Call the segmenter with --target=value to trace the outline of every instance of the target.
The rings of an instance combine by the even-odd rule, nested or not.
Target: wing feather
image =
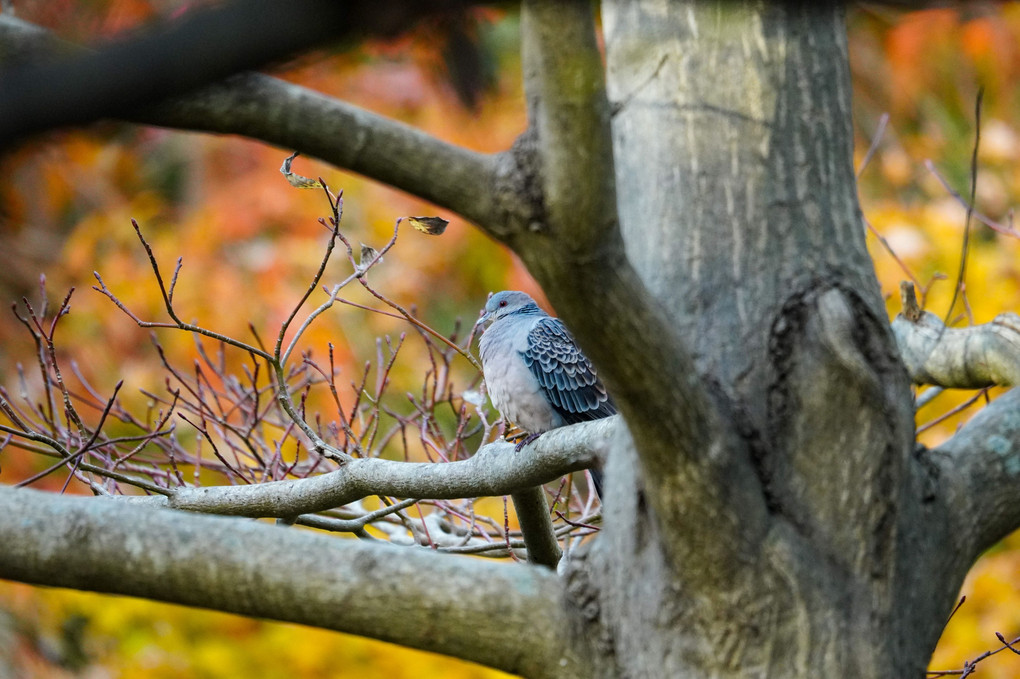
[[[616,412],[615,406],[597,376],[594,366],[581,351],[565,326],[559,319],[547,317],[538,321],[527,335],[526,349],[520,353],[555,410],[569,424],[606,417]]]

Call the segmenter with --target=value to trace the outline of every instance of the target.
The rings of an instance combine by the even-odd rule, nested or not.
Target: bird
[[[563,322],[543,311],[530,296],[521,291],[500,291],[490,297],[476,325],[483,328],[479,346],[484,379],[493,404],[504,418],[529,434],[515,447],[518,451],[547,431],[571,424],[604,418],[617,413],[616,406],[600,380],[594,366],[581,350]],[[600,470],[592,469],[591,473],[597,496],[602,497],[602,476]]]

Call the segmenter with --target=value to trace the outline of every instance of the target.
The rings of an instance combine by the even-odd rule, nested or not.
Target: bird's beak
[[[484,330],[490,322],[490,315],[484,308],[479,318],[475,323],[475,327]]]

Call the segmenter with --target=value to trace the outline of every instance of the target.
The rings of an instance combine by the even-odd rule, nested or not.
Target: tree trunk
[[[467,462],[411,465],[379,459],[354,459],[320,477],[249,486],[178,488],[135,502],[202,512],[291,519],[373,494],[418,498],[471,497],[525,489],[586,465],[609,438],[603,532],[563,564],[563,578],[540,566],[496,566],[427,551],[394,552],[384,546],[188,514],[136,513],[130,504],[56,497],[1,486],[0,577],[147,597],[326,627],[447,653],[532,677],[921,677],[966,571],[978,554],[1020,523],[1016,481],[1020,471],[1020,391],[1005,394],[935,452],[916,445],[910,388],[868,256],[855,187],[845,25],[842,4],[603,0],[608,102],[589,2],[524,0],[521,25],[530,128],[510,152],[478,155],[270,77],[248,74],[147,111],[160,124],[242,134],[301,149],[458,210],[519,253],[595,363],[619,405],[621,417],[556,430],[514,453],[489,445]],[[538,563],[553,563],[557,547],[547,544]],[[900,319],[899,333],[917,332],[918,322]],[[926,333],[924,347],[940,345],[939,330]],[[277,586],[289,596],[263,596]]]
[[[723,575],[697,572],[664,547],[670,527],[645,497],[641,466],[629,441],[616,446],[607,471],[610,514],[585,568],[572,572],[572,590],[591,605],[587,635],[602,655],[601,676],[654,677],[921,677],[966,568],[936,556],[945,514],[915,453],[910,385],[898,358],[866,247],[853,170],[850,88],[844,15],[841,4],[647,2],[605,1],[603,6],[620,225],[628,256],[693,353],[695,366],[739,435],[727,453],[753,470],[765,500],[760,542],[746,550],[736,545]],[[704,515],[699,528],[679,537],[687,551],[730,536],[712,515]],[[759,510],[754,502],[732,508],[752,522]],[[680,474],[671,489],[680,497],[692,488]]]

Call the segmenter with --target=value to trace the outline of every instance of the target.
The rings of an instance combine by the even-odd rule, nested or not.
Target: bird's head
[[[522,311],[529,312],[540,312],[539,308],[533,299],[524,292],[516,291],[501,291],[490,297],[475,326],[481,326],[483,329],[492,323],[508,315]]]

